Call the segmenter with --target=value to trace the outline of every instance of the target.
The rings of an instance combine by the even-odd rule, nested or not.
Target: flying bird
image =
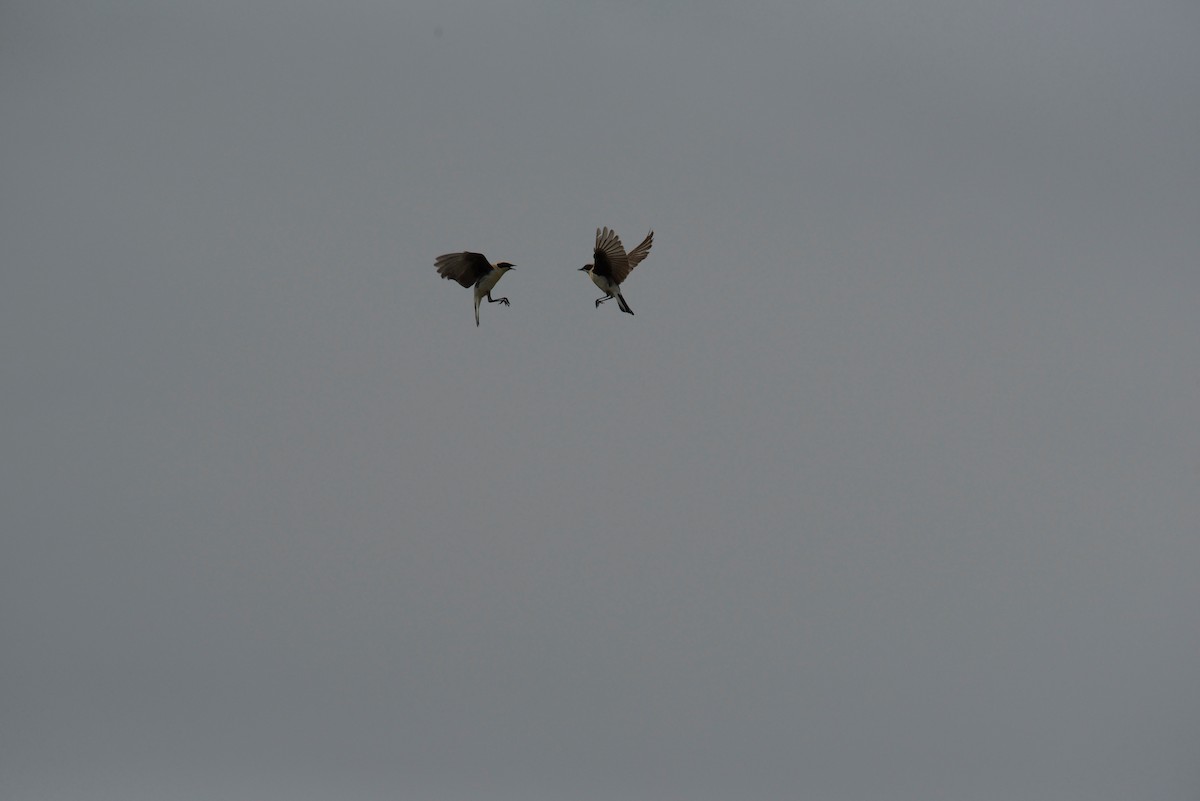
[[[460,252],[441,255],[435,261],[437,272],[444,278],[456,281],[465,288],[474,287],[475,324],[479,325],[479,310],[481,301],[485,296],[490,303],[499,302],[507,306],[511,304],[507,297],[492,299],[491,292],[502,276],[508,271],[514,268],[513,264],[503,261],[491,265],[483,254],[471,252]]]
[[[652,229],[640,244],[627,255],[619,238],[615,232],[606,227],[597,230],[594,251],[594,262],[578,269],[587,273],[593,282],[605,293],[605,297],[599,298],[594,302],[597,309],[602,302],[616,298],[621,311],[634,314],[620,291],[620,285],[637,265],[644,260],[651,248],[654,234]]]

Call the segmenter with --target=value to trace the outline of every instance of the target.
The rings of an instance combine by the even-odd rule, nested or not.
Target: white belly
[[[618,292],[618,285],[605,276],[601,276],[594,273],[589,272],[589,275],[596,286],[610,296],[616,296]]]
[[[498,270],[494,271],[485,276],[478,282],[476,290],[476,296],[481,297],[486,296],[496,285],[504,273]]]

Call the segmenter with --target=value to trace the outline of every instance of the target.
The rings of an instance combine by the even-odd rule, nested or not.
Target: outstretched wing
[[[615,233],[606,227],[597,231],[594,252],[594,265],[593,270],[595,274],[609,278],[619,285],[632,268],[620,240]]]
[[[630,272],[648,255],[653,243],[654,232],[651,230],[643,241],[638,246],[628,253],[627,258]]]
[[[472,287],[483,277],[492,271],[492,267],[484,255],[480,253],[469,252],[448,253],[437,257],[435,264],[438,273],[444,278],[454,280],[464,287]]]

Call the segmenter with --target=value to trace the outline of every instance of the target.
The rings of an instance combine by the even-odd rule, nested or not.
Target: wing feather
[[[617,234],[606,227],[597,231],[594,252],[594,273],[609,278],[618,284],[622,282],[631,269],[628,258]]]
[[[438,273],[441,277],[455,281],[464,287],[472,287],[483,277],[490,273],[493,268],[484,255],[480,253],[470,252],[447,253],[436,258],[435,264]]]
[[[645,259],[652,246],[654,233],[652,229],[646,237],[638,246],[628,253],[627,258],[630,272],[640,263]]]

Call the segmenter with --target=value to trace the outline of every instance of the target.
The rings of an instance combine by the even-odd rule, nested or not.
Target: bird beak
[[[577,269],[579,270],[577,271],[587,271],[589,267],[585,266]]]

